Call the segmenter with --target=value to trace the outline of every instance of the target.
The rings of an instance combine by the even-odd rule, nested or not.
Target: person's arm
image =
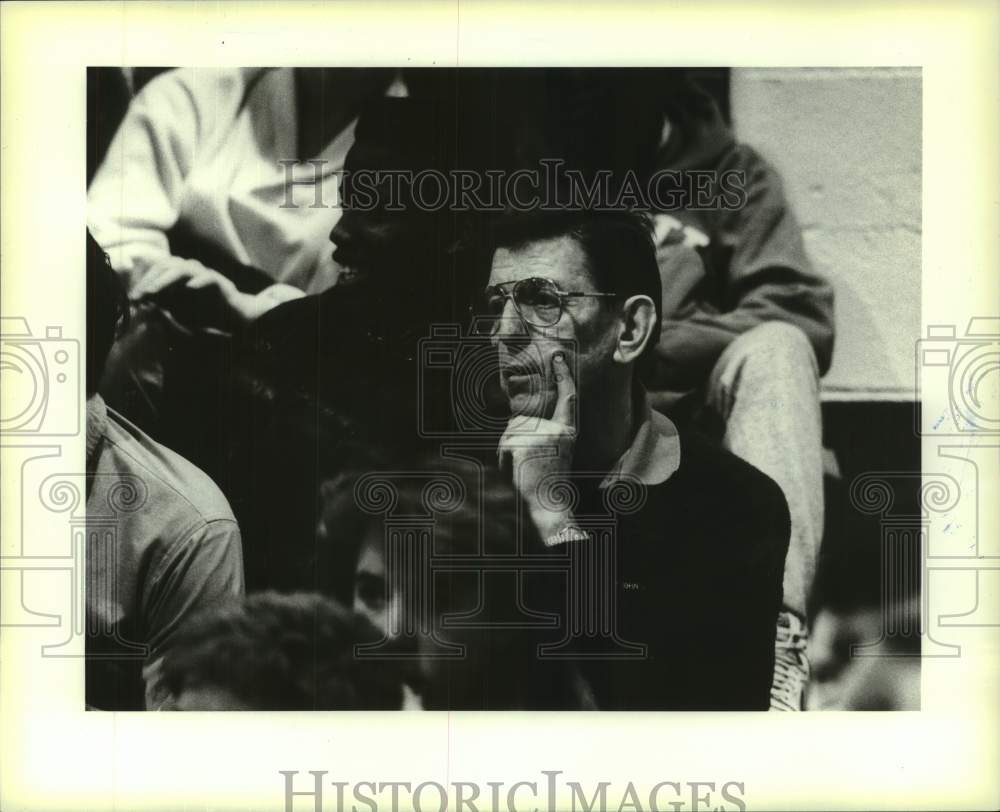
[[[174,633],[194,614],[223,600],[244,595],[245,588],[241,536],[236,522],[231,519],[219,519],[204,523],[170,551],[149,578],[144,593],[144,615],[149,652],[143,671],[147,709],[157,709],[167,700],[166,692],[159,683],[160,664],[170,647]]]
[[[182,321],[199,320],[205,312],[222,313],[225,324],[233,317],[242,322],[252,321],[278,304],[305,294],[285,284],[255,285],[252,292],[243,292],[226,273],[227,267],[207,267],[195,258],[172,255],[168,233],[177,228],[188,177],[202,152],[234,116],[245,88],[240,73],[232,71],[177,69],[156,77],[134,98],[88,190],[88,225],[95,239],[108,254],[114,269],[124,275],[131,298],[163,299]]]
[[[88,190],[88,225],[95,239],[109,255],[114,269],[125,275],[130,289],[136,284],[148,266],[170,255],[166,233],[177,221],[186,180],[210,122],[206,120],[195,87],[181,71],[169,71],[150,82],[132,101]]]
[[[716,167],[719,172],[736,171],[744,172],[746,197],[744,206],[705,213],[712,243],[703,254],[711,266],[706,271],[701,254],[689,245],[661,237],[657,252],[664,292],[664,319],[651,383],[653,389],[694,387],[704,382],[723,350],[739,335],[766,321],[782,321],[798,326],[810,339],[822,374],[829,370],[834,335],[832,287],[813,270],[804,249],[800,229],[788,205],[777,172],[749,147],[737,145],[727,152]]]

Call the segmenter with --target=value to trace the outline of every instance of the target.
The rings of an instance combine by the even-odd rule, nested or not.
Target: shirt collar
[[[643,392],[637,400],[636,411],[639,421],[639,426],[631,444],[602,481],[600,487],[605,488],[617,481],[625,479],[637,480],[645,485],[658,485],[665,481],[679,469],[681,455],[680,440],[676,426],[665,415],[652,410]]]

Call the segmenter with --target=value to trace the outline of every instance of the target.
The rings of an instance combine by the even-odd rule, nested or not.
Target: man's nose
[[[492,336],[494,344],[503,343],[508,346],[522,346],[530,341],[530,336],[526,325],[520,315],[511,297],[507,297],[504,307]]]
[[[350,242],[350,232],[345,228],[343,223],[344,217],[342,216],[335,225],[329,236],[329,240],[337,246],[342,247]]]

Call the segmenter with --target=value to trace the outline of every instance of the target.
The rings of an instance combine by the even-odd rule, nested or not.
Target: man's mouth
[[[537,365],[531,364],[526,365],[514,364],[509,364],[501,366],[501,376],[506,379],[513,378],[525,378],[533,376],[541,376],[542,371]]]
[[[333,251],[332,258],[342,270],[345,274],[352,275],[358,274],[362,272],[363,268],[359,263],[359,258],[356,253],[348,252],[338,248]]]
[[[532,396],[541,392],[544,387],[544,380],[541,371],[537,365],[531,364],[527,365],[510,365],[501,367],[500,374],[500,380],[501,388],[508,397],[519,396]]]

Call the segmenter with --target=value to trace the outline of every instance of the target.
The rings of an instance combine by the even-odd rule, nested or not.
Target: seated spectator
[[[257,431],[276,412],[304,401],[332,408],[359,429],[373,432],[379,442],[414,441],[416,434],[416,354],[418,341],[428,335],[431,323],[456,321],[471,299],[471,277],[461,258],[451,253],[460,221],[449,212],[425,211],[404,199],[394,200],[390,179],[379,186],[375,206],[351,207],[352,190],[345,178],[345,212],[325,245],[352,278],[321,293],[286,301],[238,330],[231,342],[226,337],[200,336],[198,341],[177,343],[165,356],[164,387],[154,423],[157,435],[189,456],[218,481],[228,495],[235,493],[230,453],[256,441]],[[452,164],[455,118],[453,105],[431,99],[389,98],[369,102],[362,111],[345,165],[347,172],[443,170]],[[135,363],[127,360],[118,366],[135,374]],[[141,339],[146,345],[159,339],[154,335]],[[111,391],[122,391],[121,385],[109,384]]]
[[[462,259],[449,252],[458,226],[452,213],[424,211],[403,201],[402,211],[387,209],[389,189],[383,185],[379,207],[353,208],[350,188],[345,196],[346,211],[331,235],[338,260],[353,270],[353,282],[282,304],[248,326],[235,342],[234,353],[221,356],[217,380],[205,382],[218,392],[222,407],[202,450],[212,442],[224,446],[225,456],[207,467],[218,475],[247,533],[248,576],[252,588],[276,585],[256,578],[282,576],[282,589],[314,589],[315,567],[285,567],[286,562],[313,559],[313,532],[319,517],[314,500],[322,481],[352,467],[355,449],[375,446],[397,452],[422,446],[418,422],[428,415],[420,409],[450,413],[450,391],[444,386],[431,387],[418,406],[419,343],[437,322],[452,323],[467,317],[473,278]],[[347,163],[348,171],[446,169],[452,159],[442,133],[456,126],[450,106],[429,100],[391,98],[370,103],[362,112]],[[192,425],[201,437],[199,400],[204,397],[194,378],[179,372],[169,400],[180,425]],[[301,514],[287,508],[289,504],[303,507]]]
[[[165,698],[158,677],[161,660],[172,647],[178,627],[193,613],[244,591],[240,533],[227,501],[207,476],[177,454],[159,444],[107,406],[95,389],[119,325],[127,318],[127,304],[121,284],[103,251],[87,232],[87,514],[88,530],[86,608],[88,633],[87,644],[86,692],[88,707],[111,710],[134,710],[157,707]]]
[[[606,556],[612,569],[606,610],[616,613],[618,639],[632,643],[630,657],[586,659],[580,662],[601,709],[767,709],[775,657],[775,626],[782,596],[782,576],[789,535],[788,509],[779,487],[740,458],[678,430],[668,418],[649,409],[639,371],[657,349],[661,304],[660,275],[646,221],[630,214],[566,213],[509,216],[496,223],[491,273],[477,324],[497,348],[502,383],[512,414],[498,451],[544,540],[551,545],[602,545],[592,554]],[[620,483],[637,487],[638,501],[615,517],[616,533],[607,540],[608,491]],[[553,500],[557,484],[576,490],[574,499]]]
[[[263,711],[324,710],[396,710],[404,708],[404,698],[414,708],[412,694],[404,687],[401,670],[390,663],[357,657],[355,647],[377,638],[376,630],[365,620],[334,601],[316,594],[263,592],[226,603],[194,617],[178,632],[176,644],[163,665],[163,682],[170,695],[169,710],[259,710]]]
[[[805,602],[811,585],[824,526],[822,436],[818,380],[830,367],[834,334],[832,287],[813,268],[805,252],[800,229],[786,199],[776,170],[750,147],[735,140],[713,101],[693,83],[675,74],[662,87],[663,134],[655,169],[714,172],[709,192],[715,201],[707,204],[690,201],[677,210],[652,213],[663,289],[663,326],[647,380],[653,406],[683,423],[691,423],[773,479],[781,487],[789,506],[792,531],[784,578],[784,603],[778,626],[778,668],[772,694],[773,710],[800,710],[809,667],[806,655]],[[719,195],[725,173],[739,173],[745,197],[738,206]]]
[[[478,464],[428,459],[403,471],[383,466],[367,472],[346,474],[324,484],[323,542],[338,553],[336,571],[354,574],[333,587],[383,633],[381,643],[370,648],[369,657],[411,659],[420,664],[414,683],[425,709],[473,710],[492,709],[593,709],[593,698],[578,669],[565,659],[540,657],[539,646],[551,638],[551,629],[564,613],[565,586],[534,564],[560,554],[544,548],[532,523],[523,521],[523,509],[514,490],[491,472],[479,470]]]
[[[250,318],[272,303],[307,292],[319,292],[336,283],[340,272],[330,256],[326,237],[340,215],[338,191],[339,173],[351,144],[359,106],[367,98],[387,91],[393,71],[352,69],[229,68],[219,69],[181,68],[158,75],[135,97],[88,192],[88,221],[96,239],[108,249],[114,269],[125,276],[132,297],[150,295],[185,280],[192,289],[217,284],[238,313]],[[255,287],[256,302],[225,285],[220,278],[257,280],[237,288]],[[184,233],[185,253],[171,251],[171,238],[179,227]],[[207,265],[210,256],[225,267]]]
[[[355,142],[345,163],[344,214],[330,235],[336,260],[350,271],[354,284],[337,286],[321,294],[286,303],[254,322],[245,332],[250,341],[246,363],[251,375],[273,382],[284,391],[296,390],[377,424],[380,432],[401,430],[415,434],[414,400],[417,344],[436,322],[452,323],[466,316],[474,288],[471,270],[455,252],[460,220],[450,211],[430,211],[412,202],[409,185],[392,183],[390,172],[446,171],[456,160],[449,142],[471,134],[456,123],[453,106],[429,99],[390,99],[368,103],[359,118]],[[349,180],[365,172],[383,174],[371,200],[355,205],[362,197]],[[403,408],[404,414],[383,412]]]
[[[801,234],[782,191],[778,173],[751,148],[737,142],[711,97],[682,69],[582,70],[548,69],[533,75],[525,87],[528,106],[527,165],[541,158],[561,158],[592,180],[603,170],[619,183],[625,173],[633,173],[643,188],[653,188],[651,213],[663,292],[661,333],[645,378],[652,407],[709,437],[767,474],[780,486],[790,507],[792,534],[785,572],[784,607],[777,624],[778,664],[772,696],[774,710],[800,710],[807,679],[805,604],[824,527],[819,377],[829,368],[833,344],[833,291],[814,271],[804,251]]]
[[[133,301],[143,305],[130,332],[122,337],[101,388],[107,400],[151,433],[190,454],[205,443],[201,437],[188,448],[177,445],[191,432],[178,428],[163,399],[178,365],[197,371],[200,357],[206,367],[229,350],[222,338],[282,302],[326,289],[339,281],[343,272],[332,259],[327,238],[340,215],[338,185],[359,109],[366,98],[403,90],[393,82],[394,71],[381,69],[181,68],[158,75],[135,96],[88,191],[88,223],[98,242],[105,246]],[[202,371],[198,378],[211,380],[214,369]],[[173,355],[175,368],[164,368]]]

